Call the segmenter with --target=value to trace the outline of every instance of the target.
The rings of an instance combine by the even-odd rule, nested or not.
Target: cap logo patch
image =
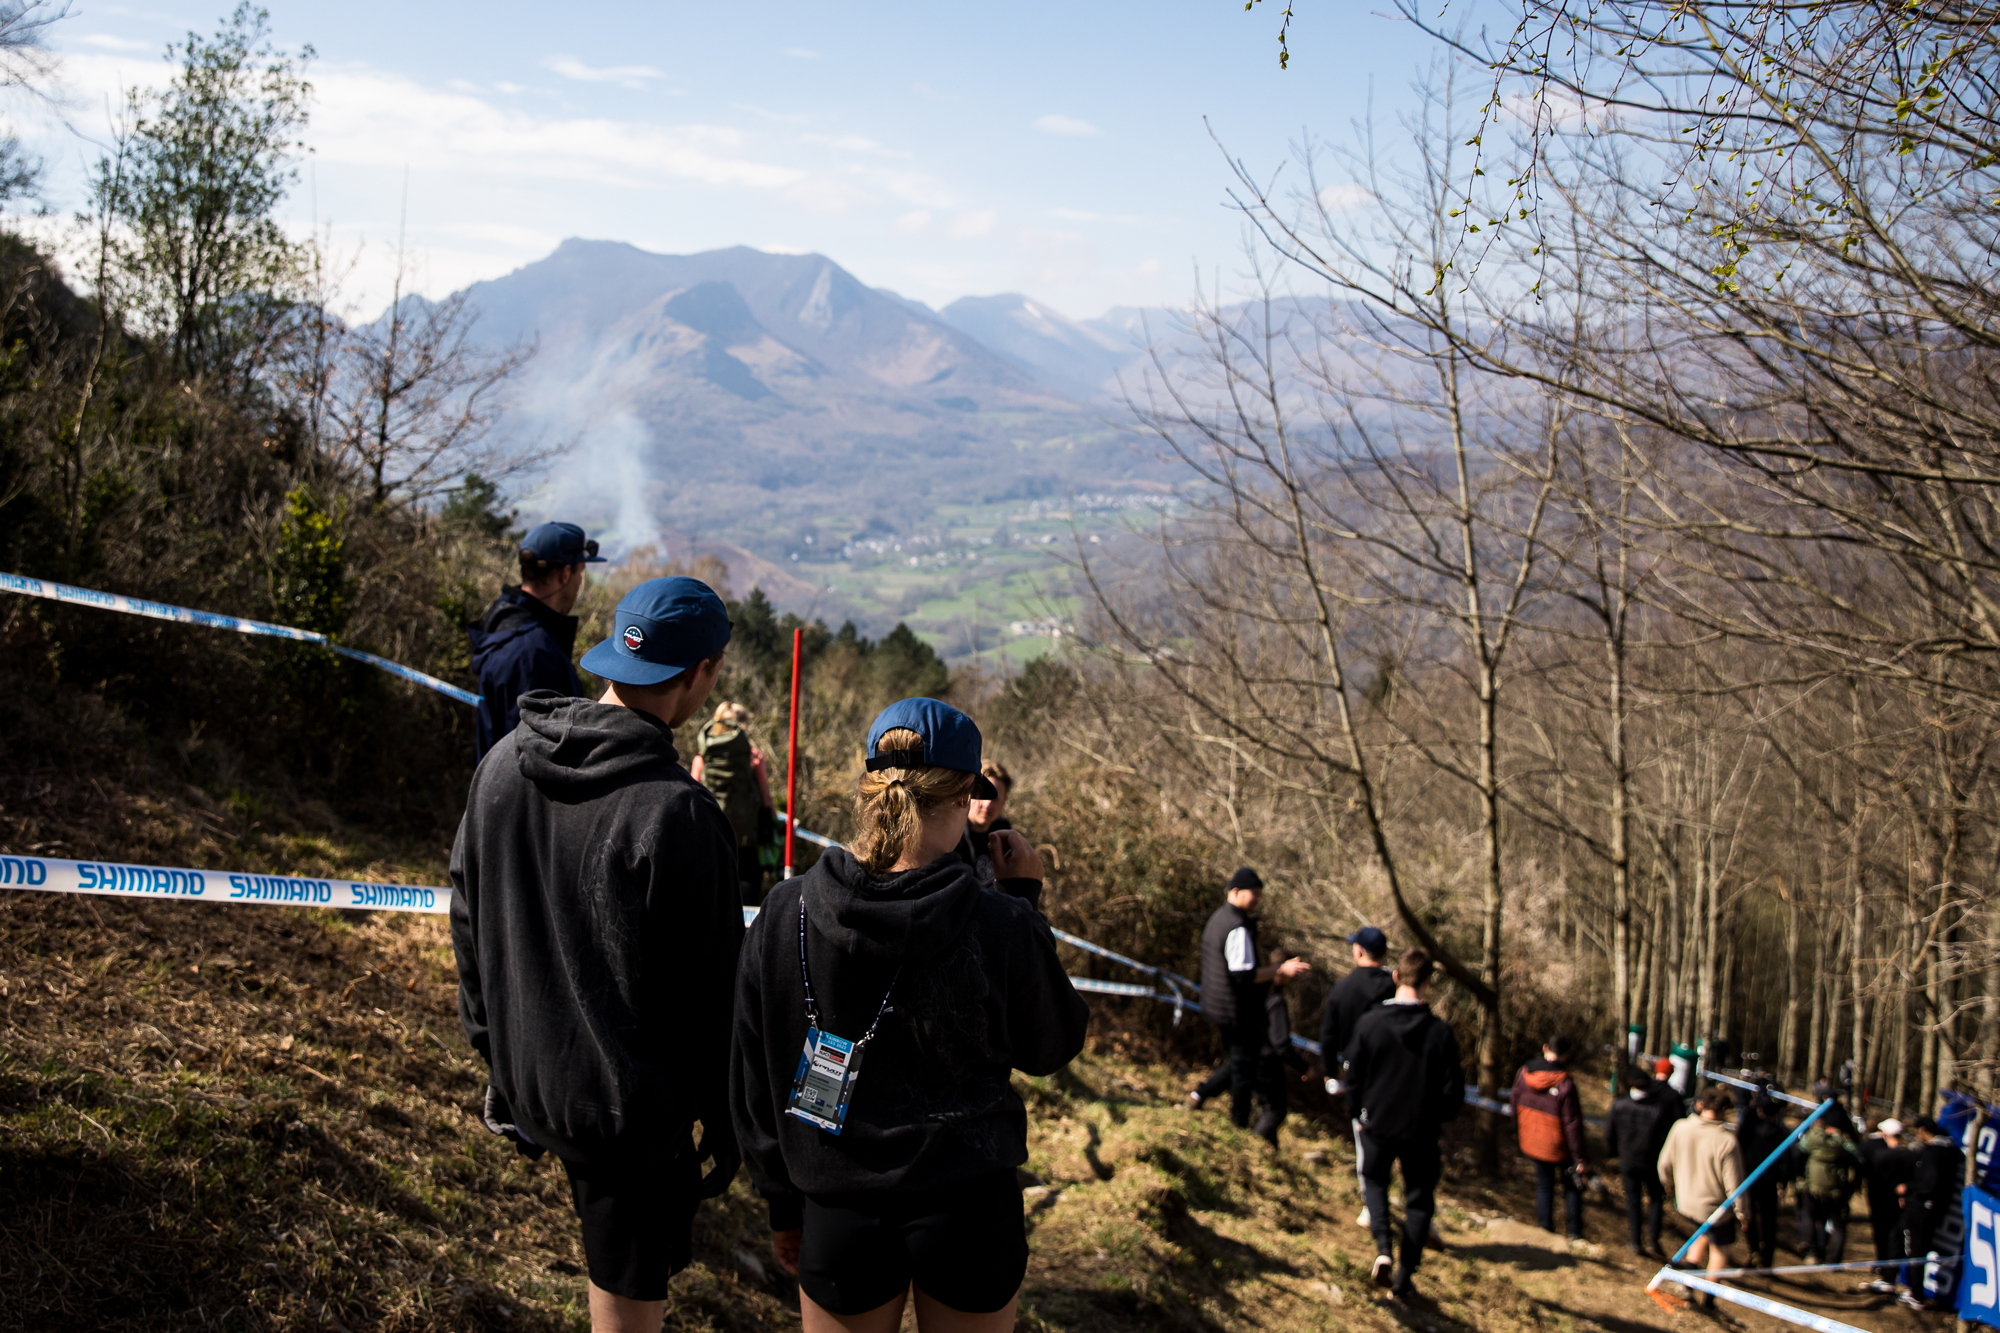
[[[642,648],[646,637],[638,625],[628,625],[623,631],[622,637],[624,645],[629,652],[638,653]]]

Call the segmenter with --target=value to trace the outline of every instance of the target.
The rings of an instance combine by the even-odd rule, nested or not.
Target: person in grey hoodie
[[[584,657],[585,667],[610,684],[599,702],[535,690],[520,697],[518,727],[499,740],[476,772],[452,854],[451,929],[463,1030],[488,1067],[487,1124],[532,1157],[552,1151],[564,1164],[582,1226],[593,1329],[600,1333],[651,1333],[661,1327],[668,1278],[691,1261],[691,1226],[697,1202],[724,1190],[739,1164],[726,1102],[729,1026],[742,917],[737,898],[733,832],[715,800],[681,765],[671,733],[703,704],[719,671],[731,628],[721,599],[696,579],[674,578],[642,582],[618,604],[611,638]]]
[[[753,1185],[768,1202],[778,1265],[799,1277],[803,1331],[897,1329],[912,1291],[920,1329],[1011,1331],[1028,1253],[1018,1168],[1027,1158],[1025,1109],[1009,1075],[1055,1073],[1082,1049],[1090,1011],[1066,976],[1039,904],[1040,858],[1019,833],[998,830],[984,839],[997,875],[989,890],[962,849],[969,804],[983,789],[978,728],[964,714],[934,699],[909,699],[889,707],[872,724],[856,807],[858,833],[849,848],[831,847],[805,875],[774,886],[747,937],[738,984],[730,1094],[736,1129]]]

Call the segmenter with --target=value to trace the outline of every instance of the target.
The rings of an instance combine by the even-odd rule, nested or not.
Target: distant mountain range
[[[941,312],[862,282],[824,256],[772,254],[741,247],[683,256],[654,254],[623,243],[569,239],[546,258],[470,289],[480,340],[496,344],[532,339],[539,347],[517,394],[516,430],[559,453],[532,508],[564,506],[608,529],[613,543],[636,544],[664,531],[701,532],[770,555],[785,546],[787,531],[834,516],[908,531],[945,503],[1051,496],[1157,480],[1156,467],[1126,446],[1114,394],[1117,372],[1141,355],[1129,333],[1115,321],[1074,322],[1022,296],[967,298]]]

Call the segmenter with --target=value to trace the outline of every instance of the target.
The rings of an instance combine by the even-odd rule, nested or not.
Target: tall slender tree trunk
[[[1786,991],[1774,1072],[1790,1082],[1796,1075],[1801,998],[1798,965],[1800,934],[1799,899],[1803,885],[1792,884],[1785,890],[1786,920],[1786,958],[1785,969]]]
[[[1828,963],[1828,930],[1823,920],[1815,930],[1813,984],[1809,1034],[1806,1049],[1806,1066],[1802,1075],[1808,1082],[1818,1074],[1817,1068],[1825,1042],[1825,1024],[1831,980]]]

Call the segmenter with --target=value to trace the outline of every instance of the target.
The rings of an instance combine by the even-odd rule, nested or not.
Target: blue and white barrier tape
[[[795,833],[797,837],[826,848],[834,848],[843,846],[835,840],[820,834],[801,828],[795,828]],[[777,813],[777,818],[781,821],[789,822],[789,815],[782,811]]]
[[[1648,1285],[1648,1292],[1655,1292],[1663,1281],[1669,1281],[1757,1311],[1783,1321],[1800,1325],[1820,1333],[1867,1333],[1867,1331],[1754,1293],[1741,1291],[1707,1279],[1692,1272],[1667,1267],[1660,1270]]]
[[[321,645],[337,653],[368,664],[472,706],[479,705],[480,696],[406,666],[360,650],[340,645],[321,633],[102,592],[9,573],[0,573],[0,591],[8,592],[152,618]]]
[[[263,875],[258,873],[163,867],[0,854],[0,888],[132,898],[153,898],[235,905],[293,905],[432,913],[448,913],[452,891],[447,887],[396,885],[345,879]]]

